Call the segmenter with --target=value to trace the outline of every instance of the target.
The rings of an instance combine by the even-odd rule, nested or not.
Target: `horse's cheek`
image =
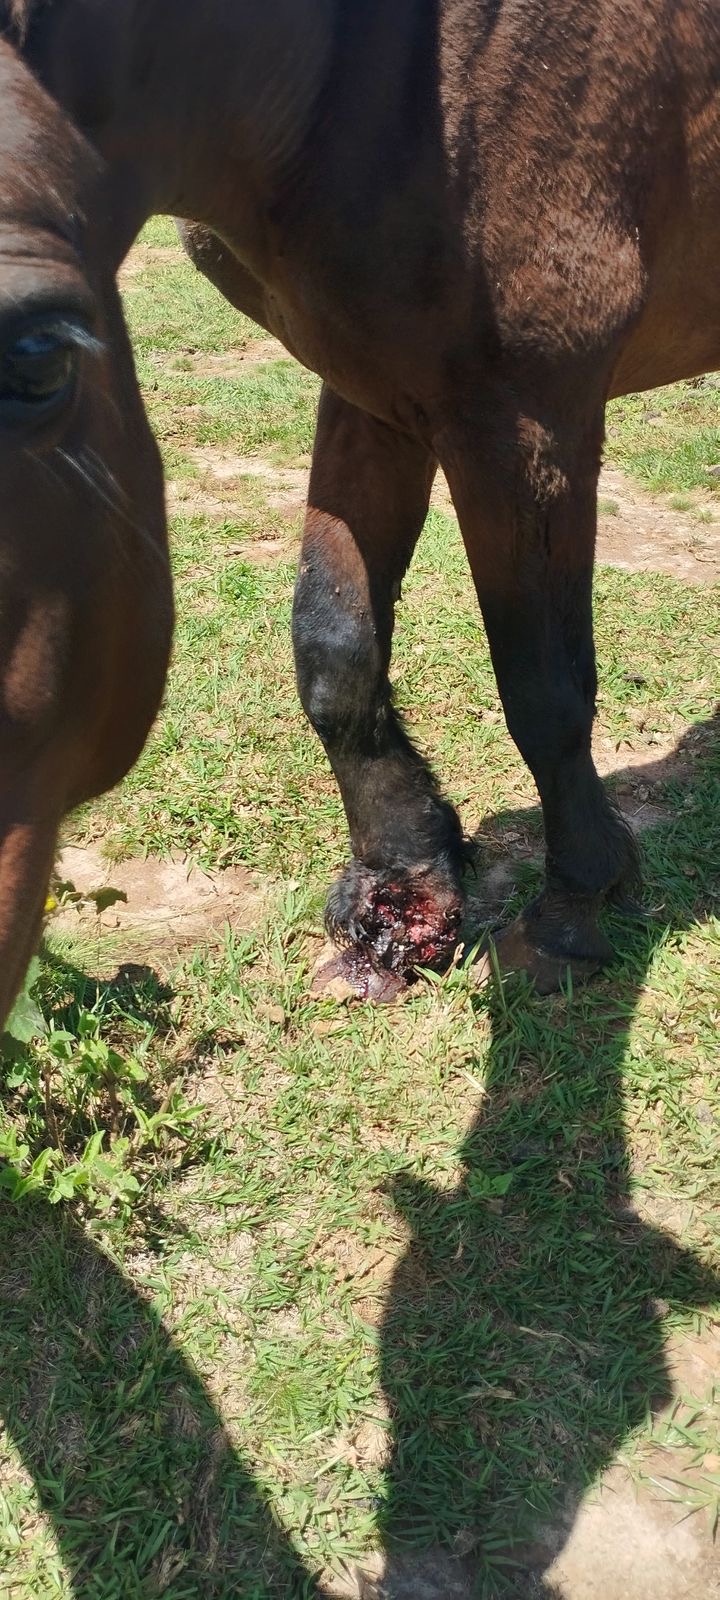
[[[110,576],[107,604],[98,604],[86,622],[87,636],[81,649],[82,675],[92,674],[93,696],[80,708],[82,736],[80,769],[71,800],[72,805],[112,787],[122,779],[141,753],[162,701],[170,653],[174,620],[172,586],[166,551],[160,543],[146,559],[140,573],[131,567],[117,568]]]

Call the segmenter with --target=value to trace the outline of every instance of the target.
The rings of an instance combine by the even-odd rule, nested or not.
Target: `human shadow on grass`
[[[66,1208],[29,1198],[18,1207],[0,1201],[0,1485],[8,1495],[14,1471],[2,1428],[34,1481],[36,1496],[53,1534],[74,1600],[146,1600],[161,1594],[168,1600],[320,1600],[321,1591],[274,1519],[268,1501],[237,1453],[201,1377],[162,1324],[161,1316]],[[125,967],[108,980],[89,979],[73,962],[50,951],[45,954],[59,1003],[55,1020],[72,1027],[83,1007],[98,1005],[118,1028],[125,1020],[165,1032],[172,993],[151,967]],[[148,1204],[137,1218],[146,1250],[160,1254],[185,1231]],[[6,1564],[22,1583],[23,1559],[19,1551]]]
[[[160,1315],[67,1212],[34,1202],[17,1209],[5,1203],[0,1214],[0,1413],[5,1431],[32,1477],[38,1502],[53,1532],[74,1600],[206,1600],[308,1600],[322,1593],[276,1523],[267,1500],[241,1460],[197,1371],[164,1327]],[[5,1496],[10,1496],[14,1467],[0,1430],[0,1479]],[[10,1556],[11,1589],[21,1592],[24,1559],[20,1549]]]
[[[671,816],[643,839],[648,896],[663,901],[652,919],[640,925],[614,923],[618,962],[604,978],[572,998],[539,999],[511,982],[491,996],[491,1055],[478,1058],[486,1090],[476,1122],[462,1145],[462,1182],[450,1193],[412,1174],[394,1181],[391,1196],[412,1234],[409,1247],[396,1271],[381,1331],[381,1377],[394,1432],[394,1451],[380,1518],[389,1556],[382,1600],[451,1600],[451,1596],[553,1595],[545,1575],[570,1533],[583,1495],[634,1429],[671,1399],[672,1389],[665,1353],[664,1319],[674,1311],[709,1307],[720,1302],[720,1282],[701,1259],[640,1218],[631,1201],[622,1078],[628,1068],[648,1108],[659,1093],[650,1061],[627,1060],[629,1023],[654,954],[668,936],[701,922],[720,905],[720,722],[717,717],[683,739],[668,775]],[[672,1090],[683,1101],[682,1064],[678,1062]]]

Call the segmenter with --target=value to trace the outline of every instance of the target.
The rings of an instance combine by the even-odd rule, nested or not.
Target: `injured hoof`
[[[402,975],[374,966],[366,954],[357,947],[340,950],[329,944],[323,951],[315,969],[311,985],[310,995],[328,997],[341,1001],[360,999],[380,1004],[396,1004],[406,998],[410,986]]]
[[[326,927],[335,944],[341,947],[348,958],[341,969],[356,992],[366,991],[368,998],[383,999],[382,989],[392,980],[396,986],[402,985],[421,966],[443,971],[450,963],[457,944],[464,907],[459,888],[429,868],[388,875],[375,872],[357,862],[351,862],[330,894],[326,917]]]
[[[323,952],[315,970],[311,991],[344,1000],[358,998],[385,1005],[405,999],[417,968],[426,967],[442,970],[449,966],[457,944],[463,909],[462,894],[454,884],[443,881],[438,873],[426,868],[387,877],[356,862],[350,863],[331,892],[325,921],[334,946]]]
[[[570,971],[573,984],[582,984],[597,974],[611,956],[611,948],[601,935],[597,935],[598,945],[597,952],[591,955],[554,953],[544,948],[539,941],[539,928],[525,914],[521,914],[509,927],[494,934],[490,943],[494,946],[498,965],[502,974],[524,973],[533,981],[538,994],[550,994],[566,987]],[[486,947],[473,968],[473,974],[479,984],[489,981],[495,968],[490,949]]]

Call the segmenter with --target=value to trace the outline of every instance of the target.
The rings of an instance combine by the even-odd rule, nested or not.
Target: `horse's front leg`
[[[455,501],[487,631],[495,673],[509,731],[535,778],[542,804],[546,841],[546,883],[540,895],[497,941],[498,955],[506,970],[528,970],[542,990],[558,987],[570,966],[576,977],[588,976],[610,957],[610,947],[598,924],[598,914],[608,893],[629,890],[638,874],[634,839],[600,783],[592,758],[591,741],[597,683],[592,624],[592,583],[596,525],[596,498],[604,425],[603,398],[592,399],[566,382],[558,385],[549,401],[541,392],[519,403],[515,384],[491,398],[478,430],[450,429],[439,450]]]
[[[356,991],[380,999],[394,998],[414,966],[443,966],[456,944],[462,909],[460,878],[463,850],[460,825],[454,810],[440,795],[433,776],[403,730],[393,706],[388,675],[396,598],[426,515],[436,463],[423,446],[357,410],[325,388],[321,399],[304,538],[293,613],[293,636],[301,701],[327,752],[341,792],[349,826],[353,858],[330,893],[326,916],[329,933],[346,952],[339,960],[342,975]]]

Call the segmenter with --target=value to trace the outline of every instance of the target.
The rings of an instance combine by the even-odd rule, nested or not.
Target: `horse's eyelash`
[[[104,343],[80,323],[64,318],[59,319],[51,318],[44,325],[48,331],[59,336],[77,348],[95,356],[102,354],[105,348]]]

